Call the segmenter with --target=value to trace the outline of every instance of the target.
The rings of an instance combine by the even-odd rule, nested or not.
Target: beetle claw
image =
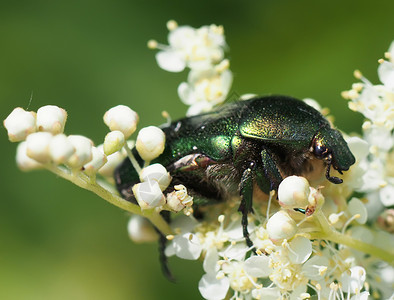
[[[327,165],[326,174],[325,174],[327,179],[331,182],[335,184],[340,184],[344,181],[343,180],[339,178],[334,176],[330,176],[330,169],[332,164],[331,155],[328,160],[327,158]],[[342,174],[341,171],[340,173]]]

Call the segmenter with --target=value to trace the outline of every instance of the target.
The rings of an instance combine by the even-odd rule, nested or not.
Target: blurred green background
[[[18,105],[33,111],[46,104],[55,104],[66,109],[69,115],[65,133],[88,135],[99,145],[107,131],[101,117],[109,107],[122,103],[130,106],[140,114],[141,126],[162,123],[161,110],[168,110],[173,118],[182,117],[186,108],[177,98],[176,90],[179,83],[185,79],[187,73],[175,74],[158,69],[154,57],[155,52],[147,49],[146,44],[152,37],[165,44],[167,35],[166,21],[170,19],[197,27],[212,23],[224,25],[230,51],[228,55],[234,75],[233,91],[237,93],[272,93],[314,98],[329,108],[336,118],[336,125],[347,132],[358,131],[362,121],[361,115],[348,111],[346,101],[339,96],[341,91],[349,88],[355,80],[351,73],[358,68],[373,82],[379,82],[376,74],[377,62],[394,38],[394,1],[288,1],[131,1],[121,0],[61,1],[38,0],[34,1],[0,1],[0,116],[2,120]],[[127,215],[99,198],[43,171],[24,173],[18,170],[14,162],[16,145],[8,142],[5,130],[0,130],[1,163],[0,239],[0,299],[200,299],[197,286],[203,272],[200,263],[171,258],[171,265],[178,282],[173,284],[166,281],[160,271],[155,244],[135,245],[128,239],[126,229]]]

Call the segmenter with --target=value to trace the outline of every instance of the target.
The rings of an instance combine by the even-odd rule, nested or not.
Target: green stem
[[[331,241],[335,243],[344,245],[371,255],[381,259],[385,261],[394,266],[394,253],[390,251],[381,248],[374,245],[369,244],[356,239],[350,236],[339,232],[333,229],[322,212],[317,210],[314,215],[318,221],[321,226],[321,232],[311,234],[311,238],[324,239]]]
[[[151,223],[161,232],[166,235],[172,234],[172,230],[166,221],[162,218],[160,214],[153,210],[148,212],[141,211],[139,206],[128,201],[112,193],[98,184],[96,181],[85,180],[80,176],[78,176],[78,173],[75,174],[64,171],[54,166],[47,166],[47,169],[59,176],[69,181],[82,188],[90,191],[94,193],[110,203],[122,209],[132,213],[140,215],[150,220]]]

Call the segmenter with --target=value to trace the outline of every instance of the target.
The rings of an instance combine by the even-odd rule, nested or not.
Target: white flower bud
[[[29,157],[39,162],[44,164],[50,162],[51,158],[49,150],[49,146],[51,141],[53,137],[51,133],[47,132],[37,132],[29,135],[26,140],[27,146],[27,152],[26,152]]]
[[[150,209],[161,206],[165,204],[165,198],[161,190],[157,181],[147,181],[141,183],[135,184],[132,189],[135,197],[141,209]]]
[[[71,135],[67,137],[75,149],[76,150],[74,154],[69,158],[66,164],[70,167],[74,169],[82,168],[82,166],[92,160],[92,149],[93,143],[89,138],[79,135]]]
[[[13,110],[3,122],[4,127],[7,129],[8,133],[9,140],[12,142],[17,142],[25,140],[28,135],[36,131],[36,114],[33,112],[27,112],[22,108],[18,107]]]
[[[49,150],[52,161],[56,163],[57,164],[62,164],[66,162],[74,153],[75,149],[71,142],[68,140],[66,135],[62,134],[58,134],[53,137],[49,145]]]
[[[304,177],[296,176],[289,176],[284,179],[280,184],[278,189],[278,193],[279,203],[282,207],[287,208],[302,208],[308,206],[308,197],[310,192],[309,185],[308,181]]]
[[[150,126],[143,128],[139,131],[136,142],[136,148],[138,152],[142,159],[146,161],[150,161],[154,159],[160,155],[164,151],[165,143],[165,135],[163,131],[159,128],[155,126]]]
[[[118,151],[123,147],[125,143],[125,139],[124,134],[120,131],[116,130],[108,133],[105,137],[103,148],[104,152],[106,155],[110,155]]]
[[[103,176],[106,177],[112,178],[113,177],[115,168],[119,166],[123,161],[125,159],[126,155],[123,151],[119,151],[107,156],[107,162],[99,169],[98,173]],[[103,144],[102,144],[97,147],[104,155],[104,153]]]
[[[142,169],[140,175],[140,181],[142,182],[146,181],[153,180],[157,181],[159,185],[161,190],[163,191],[167,188],[170,183],[172,178],[163,165],[157,163],[147,166],[148,167]]]
[[[51,132],[53,134],[63,133],[65,124],[67,117],[67,113],[64,109],[57,106],[52,105],[48,105],[42,107],[38,109],[37,114],[37,120],[36,122],[38,130],[41,131]]]
[[[119,105],[110,109],[105,113],[103,118],[105,124],[109,127],[111,131],[117,130],[123,132],[125,139],[129,138],[134,132],[136,128],[139,118],[137,113],[128,107],[124,105]]]
[[[107,158],[105,154],[104,154],[97,148],[93,146],[92,149],[92,160],[86,164],[84,166],[84,171],[87,175],[91,176],[97,173],[100,168],[107,162]]]
[[[43,165],[27,156],[27,142],[23,142],[18,145],[17,150],[16,158],[16,162],[19,168],[23,171],[28,171],[36,169],[40,169],[44,166]]]
[[[158,236],[152,224],[145,218],[138,215],[134,215],[132,216],[131,216],[127,226],[128,234],[131,240],[137,243],[139,243],[152,242],[157,241]]]
[[[286,211],[279,211],[269,218],[266,228],[269,236],[271,240],[275,241],[279,241],[285,239],[290,239],[295,235],[297,231],[297,227],[296,223],[290,216]]]
[[[175,190],[172,192],[167,194],[167,206],[171,211],[178,212],[182,210],[187,207],[191,207],[193,204],[193,197],[192,197],[187,194],[187,190],[185,186],[183,185],[178,185],[174,186]]]

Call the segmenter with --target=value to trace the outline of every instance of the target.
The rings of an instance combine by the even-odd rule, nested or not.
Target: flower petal
[[[201,294],[205,299],[212,300],[220,300],[225,298],[230,285],[228,277],[224,277],[220,279],[216,278],[215,274],[204,274],[199,282],[199,290]]]

